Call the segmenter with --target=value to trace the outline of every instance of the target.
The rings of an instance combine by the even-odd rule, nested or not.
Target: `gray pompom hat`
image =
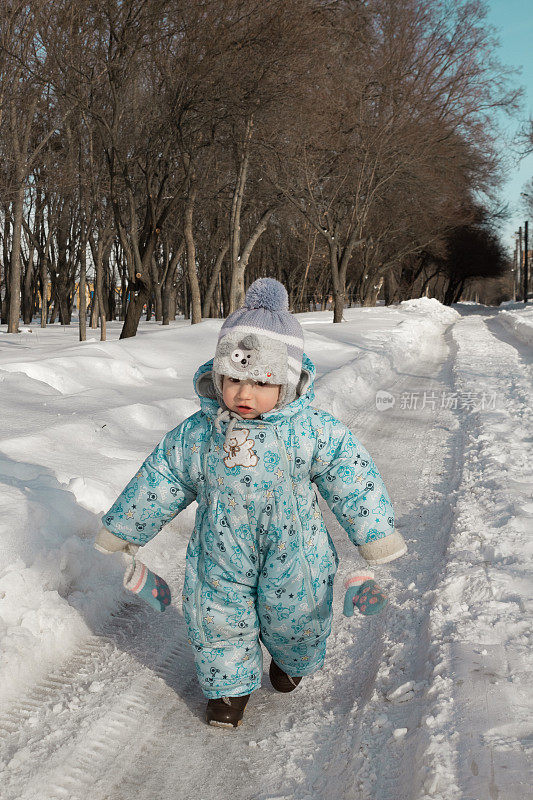
[[[279,281],[271,278],[261,278],[252,283],[245,296],[244,306],[231,314],[225,321],[220,332],[213,364],[213,380],[220,402],[222,398],[222,383],[224,375],[242,380],[249,380],[281,385],[280,394],[276,408],[281,408],[294,400],[297,394],[297,387],[301,377],[303,348],[303,331],[298,321],[289,311],[287,290]]]

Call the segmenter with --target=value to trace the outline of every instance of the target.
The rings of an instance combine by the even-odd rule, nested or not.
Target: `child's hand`
[[[100,552],[108,554],[122,551],[123,552],[133,556],[139,548],[139,545],[131,543],[113,534],[103,526],[98,533],[95,540],[94,547]]]
[[[345,595],[343,612],[345,616],[352,617],[354,613],[354,608],[364,615],[372,615],[380,613],[389,601],[375,581],[373,573],[367,571],[366,572],[351,576],[345,582],[346,593]]]

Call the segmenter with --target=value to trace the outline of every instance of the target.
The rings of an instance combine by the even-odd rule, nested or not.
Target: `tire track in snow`
[[[132,739],[141,728],[143,737],[150,737],[157,729],[158,717],[154,715],[162,701],[166,705],[165,679],[170,675],[174,675],[183,661],[183,652],[188,645],[185,640],[175,644],[167,653],[164,659],[151,670],[146,669],[134,679],[129,689],[120,695],[110,709],[106,709],[105,714],[97,719],[83,738],[69,754],[65,762],[61,763],[44,782],[44,797],[55,800],[84,800],[94,793],[94,786],[102,775],[108,781],[116,763],[126,751],[130,757]],[[23,795],[21,800],[43,797],[43,781],[40,777],[37,787],[27,795]]]
[[[419,499],[408,516],[413,525],[412,530],[403,529],[410,540],[408,558],[392,567],[394,574],[392,595],[400,601],[399,605],[389,609],[384,640],[384,653],[377,670],[373,696],[363,711],[360,721],[360,753],[353,760],[352,785],[347,781],[343,787],[347,797],[355,787],[361,800],[406,800],[415,796],[424,777],[416,769],[422,760],[427,739],[420,724],[429,705],[425,692],[432,661],[432,649],[429,634],[429,624],[433,598],[433,590],[437,583],[451,528],[448,497],[458,478],[456,465],[460,458],[461,435],[452,437],[449,443],[443,436],[443,431],[452,431],[457,428],[450,411],[438,409],[425,419],[425,431],[412,435],[422,421],[420,412],[403,412],[407,420],[404,431],[411,434],[410,442],[388,417],[392,441],[402,441],[404,458],[409,455],[421,468],[418,484]],[[423,376],[400,382],[397,388],[406,392],[426,390],[438,393],[451,388],[451,355],[442,351],[440,364],[428,365]],[[400,496],[412,495],[412,489],[400,492]]]
[[[1,745],[0,760],[3,764],[3,800],[19,800],[64,798],[85,800],[99,770],[116,758],[121,748],[126,747],[140,720],[146,725],[150,715],[150,697],[165,681],[174,680],[180,670],[189,676],[190,662],[185,626],[176,624],[176,615],[157,615],[138,601],[126,605],[103,626],[102,635],[91,636],[73,656],[36,685],[18,702],[0,716]],[[35,764],[44,765],[36,773]]]
[[[495,776],[495,760],[491,756],[479,765],[473,757],[475,749],[462,750],[460,737],[467,738],[472,722],[467,719],[475,707],[473,718],[480,719],[486,711],[481,696],[476,704],[469,694],[480,670],[471,675],[467,656],[464,663],[450,665],[446,647],[446,633],[442,626],[445,622],[431,617],[438,602],[448,558],[445,552],[456,532],[458,504],[465,492],[460,489],[467,452],[476,423],[475,414],[467,417],[461,412],[461,433],[452,444],[453,460],[448,476],[450,503],[444,495],[436,496],[436,514],[431,514],[426,508],[424,516],[429,524],[433,518],[442,525],[434,544],[438,546],[433,565],[422,549],[422,540],[418,549],[428,565],[426,587],[419,586],[417,581],[408,587],[418,594],[418,608],[413,614],[413,620],[418,622],[419,633],[414,641],[407,640],[408,649],[399,662],[386,664],[378,674],[375,699],[366,710],[368,726],[363,720],[364,731],[362,746],[368,751],[368,765],[358,786],[360,800],[409,800],[419,798],[459,796],[462,792],[481,791],[481,796],[495,797],[499,792]],[[522,391],[521,378],[511,381],[503,395],[519,426],[530,413],[529,395]],[[502,361],[501,372],[494,361],[494,350],[486,333],[497,325],[496,320],[479,320],[480,330],[467,335],[480,342],[485,335],[487,359],[478,368],[481,374],[506,374],[506,365]],[[435,695],[438,699],[439,714],[453,715],[443,733],[433,732],[434,718],[427,712],[433,709]],[[423,481],[431,488],[430,471],[439,470],[439,443],[437,439],[432,447],[434,454],[428,460]],[[470,384],[458,385],[454,371],[449,381],[452,390],[463,391],[473,388]],[[515,775],[526,775],[524,766],[517,767],[521,754],[514,749]],[[399,636],[408,634],[405,620],[398,619],[397,631]],[[483,722],[488,729],[492,720],[503,716],[493,711]],[[498,777],[509,784],[511,770],[503,770]],[[441,687],[439,677],[443,666],[449,670]],[[395,685],[398,691],[396,698],[390,690]],[[490,748],[485,741],[481,755]],[[466,363],[467,374],[472,380],[472,372]],[[527,364],[522,364],[525,373],[531,371]],[[391,733],[395,728],[398,732],[396,740]],[[508,333],[504,340],[512,346]],[[455,353],[457,346],[454,339],[452,346]],[[435,749],[439,756],[435,763]]]
[[[465,419],[465,452],[462,481],[457,500],[453,539],[450,543],[450,557],[442,576],[438,609],[433,626],[442,643],[443,662],[449,666],[448,674],[455,677],[450,703],[450,677],[435,686],[436,734],[455,739],[453,752],[434,747],[431,786],[436,795],[449,797],[447,779],[451,760],[458,774],[458,783],[465,796],[521,798],[528,794],[528,752],[531,728],[530,704],[526,700],[532,679],[528,660],[532,632],[523,613],[530,599],[530,560],[517,555],[523,553],[528,513],[522,504],[530,496],[531,476],[528,444],[532,441],[533,426],[530,352],[513,336],[498,329],[499,318],[479,319],[469,315],[454,332],[458,345],[456,375],[459,388],[467,393],[475,388],[497,398],[496,406],[481,407]],[[457,615],[457,602],[468,609],[467,615]]]

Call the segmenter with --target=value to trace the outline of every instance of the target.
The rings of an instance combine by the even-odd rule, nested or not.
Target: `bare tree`
[[[51,3],[46,0],[38,0],[29,4],[19,3],[4,7],[0,44],[2,83],[0,123],[5,124],[3,141],[11,167],[10,172],[13,215],[10,264],[9,311],[8,333],[18,332],[21,304],[21,247],[25,194],[28,187],[28,180],[39,158],[60,124],[55,103],[46,78],[48,53],[40,35],[41,27],[49,12]]]
[[[509,107],[514,105],[517,95],[506,91],[503,71],[493,63],[490,37],[483,25],[483,11],[479,6],[466,3],[457,4],[452,14],[437,3],[377,1],[355,8],[329,7],[325,18],[331,27],[332,53],[335,65],[321,85],[319,117],[313,104],[299,118],[306,131],[296,131],[288,150],[272,170],[272,180],[328,244],[335,307],[334,322],[342,319],[348,269],[357,269],[356,281],[365,300],[364,278],[372,288],[382,278],[370,269],[369,252],[379,252],[375,226],[387,198],[401,198],[390,207],[389,218],[393,218],[399,206],[413,210],[413,198],[423,200],[428,188],[440,189],[456,151],[453,144],[467,140],[477,171],[464,167],[480,188],[489,188],[495,176],[491,130],[486,124],[487,113],[497,105]],[[427,237],[413,237],[411,248],[405,241],[395,256],[397,260],[428,245]],[[383,231],[389,242],[394,241],[394,225]],[[435,237],[442,233],[436,225],[430,236]]]
[[[287,285],[292,309],[326,307],[332,295],[335,321],[340,321],[345,303],[374,304],[381,295],[388,303],[426,291],[442,298],[453,292],[446,269],[446,248],[454,231],[473,223],[473,197],[481,194],[492,203],[500,172],[493,124],[488,124],[495,107],[515,110],[519,93],[508,89],[509,72],[498,63],[481,3],[399,0],[324,2],[316,0],[204,0],[201,4],[175,0],[37,0],[6,5],[0,36],[0,240],[2,317],[17,331],[22,299],[24,321],[30,320],[41,297],[41,324],[57,319],[68,325],[76,292],[80,299],[80,339],[85,338],[84,285],[93,285],[89,322],[106,338],[106,321],[115,317],[117,281],[123,337],[135,335],[143,310],[167,325],[178,309],[195,324],[204,316],[230,313],[242,303],[247,283],[263,274],[275,275]]]

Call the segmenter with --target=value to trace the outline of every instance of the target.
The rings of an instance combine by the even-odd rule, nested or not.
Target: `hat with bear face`
[[[287,290],[279,281],[271,278],[262,278],[255,281],[247,291],[243,307],[232,313],[225,321],[220,332],[213,365],[213,381],[220,400],[222,396],[222,384],[224,375],[238,379],[281,385],[280,394],[276,408],[280,408],[294,400],[297,393],[297,386],[301,376],[303,348],[303,331],[298,321],[289,311]]]

